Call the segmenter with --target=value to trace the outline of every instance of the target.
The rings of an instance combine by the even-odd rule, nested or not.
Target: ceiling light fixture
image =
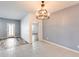
[[[36,12],[36,19],[43,20],[49,19],[49,15],[48,11],[44,8],[45,6],[44,1],[41,1],[41,9]]]

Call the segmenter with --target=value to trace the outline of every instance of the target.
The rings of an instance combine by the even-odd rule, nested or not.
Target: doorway
[[[39,40],[38,36],[38,32],[39,28],[38,30],[39,26],[39,23],[32,23],[32,42],[38,41]]]
[[[32,43],[38,41],[42,41],[43,39],[43,33],[42,29],[43,31],[42,26],[42,21],[40,20],[38,21],[33,21],[32,26],[32,42],[31,40]]]

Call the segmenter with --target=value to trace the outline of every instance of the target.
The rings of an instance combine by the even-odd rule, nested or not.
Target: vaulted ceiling
[[[26,14],[27,15],[29,13],[35,12],[36,10],[42,8],[40,6],[41,2],[39,1],[0,1],[0,17],[4,18],[15,19],[19,20],[23,18],[23,16],[24,18]],[[78,1],[46,1],[45,3],[45,7],[50,13],[60,10],[64,8],[67,8],[68,7],[79,3]]]

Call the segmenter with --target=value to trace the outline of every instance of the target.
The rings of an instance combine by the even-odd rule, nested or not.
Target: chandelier
[[[49,14],[47,10],[45,8],[44,10],[45,3],[44,5],[44,1],[41,1],[41,9],[36,12],[36,19],[43,20],[49,19]]]

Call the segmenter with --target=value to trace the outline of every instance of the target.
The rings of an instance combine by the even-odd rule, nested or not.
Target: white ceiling
[[[26,15],[29,13],[34,12],[38,9],[40,9],[40,6],[41,2],[39,1],[15,1],[17,2],[13,1],[0,1],[0,17],[12,19],[17,19],[17,20],[21,19]],[[46,4],[45,7],[50,13],[53,12],[57,11],[62,9],[76,4],[79,3],[78,1],[55,1],[57,2],[53,1],[46,1],[45,4]]]

